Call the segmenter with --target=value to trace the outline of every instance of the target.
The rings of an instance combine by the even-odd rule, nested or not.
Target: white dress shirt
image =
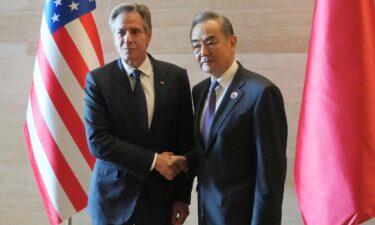
[[[230,67],[217,79],[213,76],[211,74],[211,82],[215,81],[216,80],[219,84],[216,88],[215,90],[216,94],[216,105],[215,112],[217,112],[218,108],[219,108],[224,96],[234,77],[234,76],[238,69],[238,64],[236,60],[234,60],[234,61]],[[202,133],[204,115],[207,108],[208,102],[208,96],[207,94],[204,105],[203,110],[200,116],[200,130]]]
[[[140,68],[134,68],[127,64],[122,61],[122,63],[128,75],[128,77],[130,81],[132,89],[134,88],[135,81],[131,76],[132,72],[136,69],[140,70],[141,71],[140,78],[143,90],[144,90],[145,95],[147,104],[148,124],[148,128],[150,128],[151,122],[153,117],[154,107],[155,92],[154,87],[154,75],[153,68],[150,61],[148,55],[145,60],[139,67]]]
[[[122,63],[128,75],[128,76],[132,89],[134,88],[135,80],[131,76],[132,72],[136,69],[140,70],[141,72],[140,76],[141,84],[145,94],[147,104],[148,124],[148,128],[150,128],[153,116],[154,110],[155,89],[154,88],[154,74],[152,65],[148,56],[146,56],[146,58],[144,62],[137,68],[133,68],[133,67],[125,63],[121,60]],[[155,153],[153,162],[151,166],[150,171],[154,168],[156,161],[157,153]]]

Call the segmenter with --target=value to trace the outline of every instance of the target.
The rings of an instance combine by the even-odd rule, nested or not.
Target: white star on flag
[[[68,6],[71,8],[71,11],[76,10],[78,10],[78,7],[79,3],[75,3],[73,0],[71,5]]]
[[[55,7],[59,6],[57,5],[62,5],[61,1],[63,0],[55,0],[54,3],[55,3]]]
[[[50,19],[52,19],[53,23],[57,21],[59,21],[59,16],[61,15],[56,15],[54,12],[54,16]]]

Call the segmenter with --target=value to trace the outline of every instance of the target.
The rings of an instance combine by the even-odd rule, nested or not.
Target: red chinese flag
[[[295,168],[295,182],[299,204],[305,224],[310,225],[348,225],[359,224],[375,216],[375,13],[374,0],[317,0],[314,14],[304,90],[298,131]]]

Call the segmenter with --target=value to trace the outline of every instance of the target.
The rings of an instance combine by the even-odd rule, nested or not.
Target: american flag
[[[42,19],[39,43],[37,50],[24,130],[31,165],[51,224],[60,224],[65,220],[86,207],[87,203],[89,182],[95,159],[90,155],[85,136],[83,120],[83,101],[85,78],[87,72],[103,64],[103,55],[97,30],[92,12],[96,7],[95,0],[46,0]]]

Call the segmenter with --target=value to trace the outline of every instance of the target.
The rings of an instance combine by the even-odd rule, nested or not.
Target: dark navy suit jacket
[[[135,101],[132,96],[132,89],[127,75],[119,59],[90,72],[87,77],[85,91],[85,121],[86,133],[91,153],[97,158],[91,180],[88,207],[88,211],[92,218],[103,223],[113,224],[121,224],[127,222],[136,209],[138,215],[142,215],[145,224],[169,225],[171,220],[171,203],[178,200],[190,203],[191,181],[183,174],[172,181],[167,180],[155,171],[150,172],[155,152],[160,153],[166,150],[179,154],[183,154],[192,147],[193,140],[192,133],[192,108],[190,88],[186,70],[165,62],[157,61],[149,55],[154,73],[155,101],[153,118],[148,132],[141,130],[141,124],[136,120]]]
[[[193,97],[195,113],[194,136],[196,148],[187,154],[190,173],[198,175],[198,191],[199,225],[277,225],[281,223],[281,210],[286,170],[287,124],[282,95],[278,88],[267,79],[246,69],[240,65],[216,113],[211,130],[208,145],[204,146],[200,132],[199,123],[210,84],[210,78],[203,81],[193,88]]]

